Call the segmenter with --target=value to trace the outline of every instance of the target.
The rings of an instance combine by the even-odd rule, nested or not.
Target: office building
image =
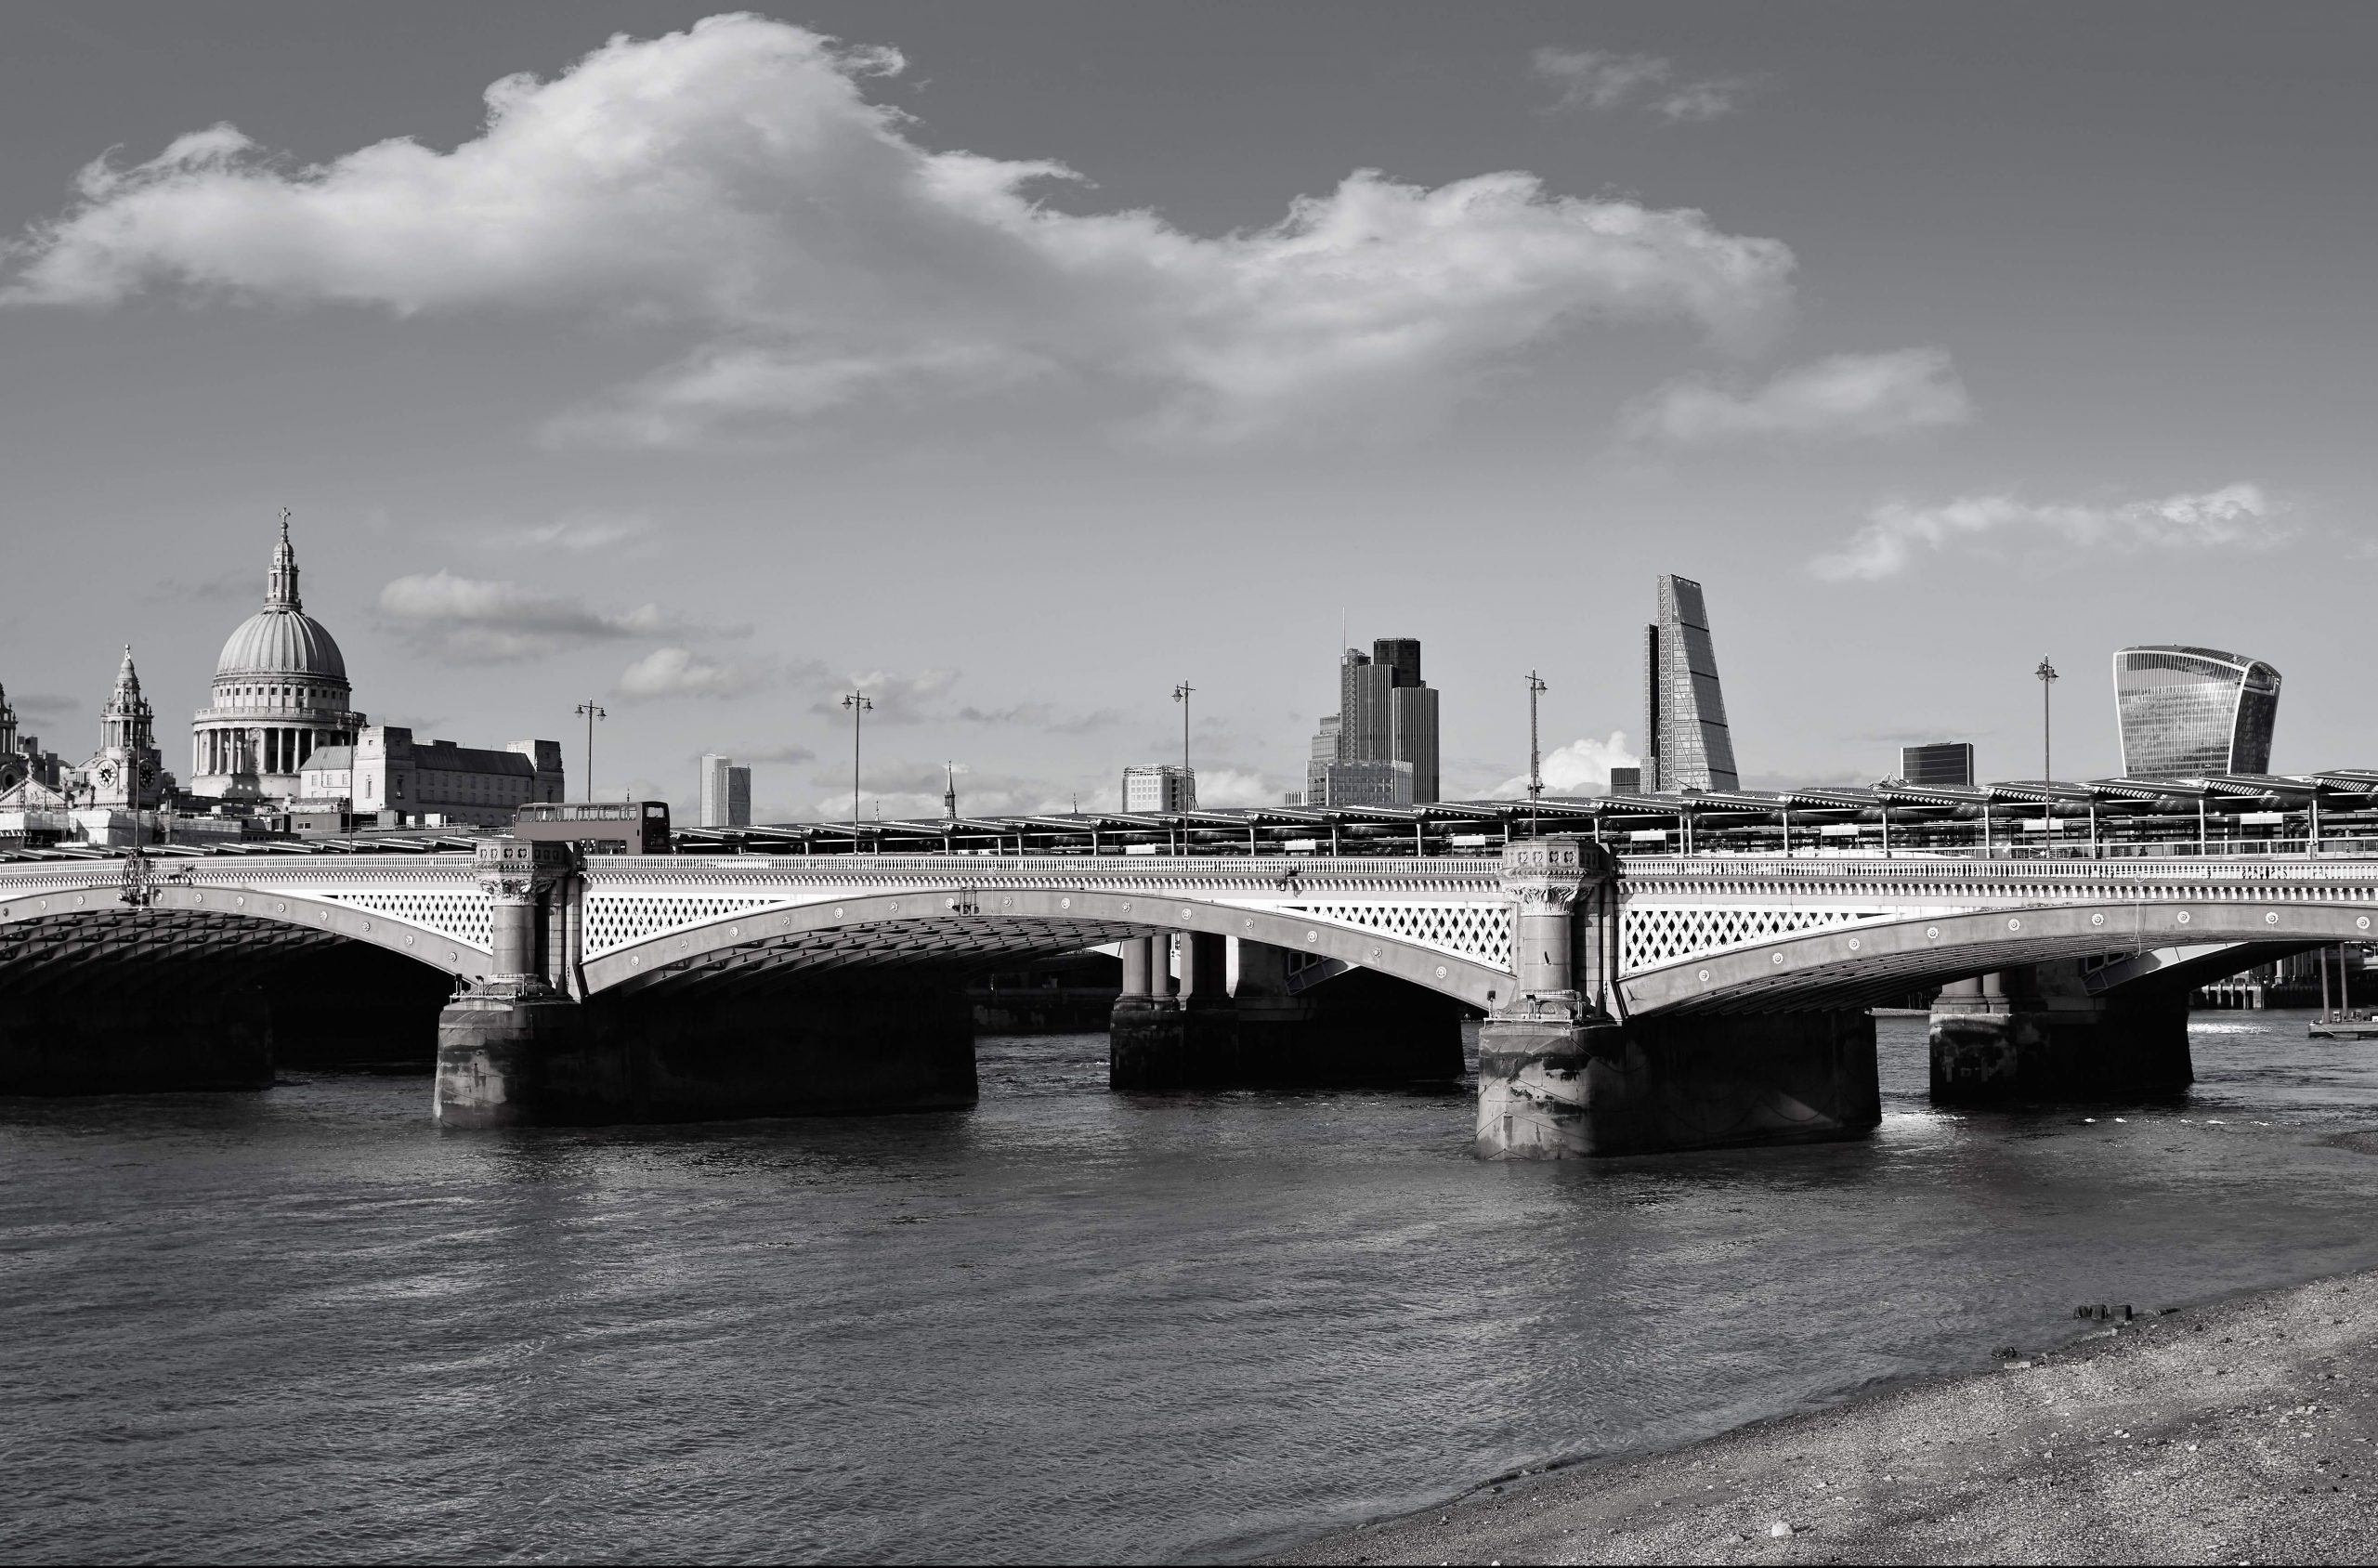
[[[1609,773],[1609,793],[1614,796],[1625,794],[1629,795],[1640,793],[1643,788],[1643,769],[1640,766],[1613,766]]]
[[[376,818],[379,825],[396,827],[451,825],[510,826],[520,804],[559,802],[564,799],[564,772],[559,742],[549,739],[520,741],[500,750],[465,748],[445,739],[417,741],[409,726],[363,725],[351,745],[316,746],[301,769],[294,808],[312,816]]]
[[[1913,785],[1937,786],[1943,785],[1971,786],[1975,781],[1973,746],[1966,742],[1938,742],[1901,747],[1899,779]]]
[[[1126,812],[1162,812],[1194,810],[1196,804],[1195,771],[1174,764],[1129,765],[1122,775],[1121,809]]]
[[[2202,777],[2230,773],[2267,773],[2280,686],[2280,673],[2266,662],[2210,648],[2182,646],[2145,646],[2123,648],[2112,656],[2123,775],[2142,778]]]
[[[1657,620],[1644,629],[1644,731],[1646,751],[1641,766],[1643,789],[1663,791],[1739,789],[1739,782],[1702,588],[1698,581],[1665,573],[1657,579]]]
[[[1439,694],[1421,678],[1421,644],[1415,638],[1377,639],[1369,655],[1350,647],[1341,655],[1339,711],[1321,720],[1307,764],[1305,803],[1317,805],[1328,792],[1324,775],[1329,764],[1401,762],[1409,765],[1411,796],[1405,804],[1427,804],[1440,799]],[[1340,786],[1340,793],[1379,787],[1388,776],[1382,773],[1358,785],[1352,774]]]
[[[1364,762],[1343,761],[1322,765],[1315,789],[1309,791],[1301,804],[1312,807],[1405,806],[1414,804],[1414,764],[1400,759]]]
[[[699,818],[702,827],[743,827],[751,824],[750,767],[735,765],[729,757],[707,752],[701,759]]]

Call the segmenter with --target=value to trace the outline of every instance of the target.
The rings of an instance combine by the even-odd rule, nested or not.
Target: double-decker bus
[[[663,855],[673,852],[670,806],[660,800],[582,803],[532,803],[518,806],[514,826],[515,836],[530,841],[587,843],[596,853]]]

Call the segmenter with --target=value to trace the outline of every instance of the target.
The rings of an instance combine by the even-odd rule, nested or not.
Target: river
[[[1945,1116],[1926,1102],[1923,1019],[1881,1021],[1885,1123],[1862,1143],[1582,1164],[1485,1164],[1471,1158],[1467,1090],[1121,1096],[1105,1090],[1103,1035],[983,1039],[981,1105],[963,1114],[589,1130],[444,1133],[429,1120],[425,1075],[297,1074],[268,1093],[0,1103],[0,1558],[27,1559],[1166,1560],[1241,1558],[1555,1457],[1670,1445],[1893,1378],[1986,1365],[1993,1347],[2063,1335],[2078,1301],[2169,1304],[2378,1263],[2378,1160],[2324,1140],[2378,1121],[2378,1045],[2306,1040],[2301,1012],[2198,1013],[2194,1092],[2164,1105]]]

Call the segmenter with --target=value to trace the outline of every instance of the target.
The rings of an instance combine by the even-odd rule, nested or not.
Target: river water
[[[2323,1140],[2378,1121],[2378,1046],[2306,1040],[2303,1013],[2198,1014],[2198,1086],[2183,1104],[1947,1116],[1927,1105],[1922,1019],[1882,1021],[1886,1121],[1862,1144],[1571,1165],[1483,1164],[1470,1157],[1466,1091],[1117,1096],[1104,1090],[1103,1036],[982,1040],[983,1103],[969,1114],[624,1130],[447,1134],[428,1122],[426,1078],[320,1074],[257,1094],[0,1104],[0,1559],[1139,1560],[1246,1556],[1556,1457],[1667,1445],[1905,1375],[1986,1365],[1993,1347],[2060,1338],[2083,1300],[2165,1305],[2378,1262],[2378,1159]]]

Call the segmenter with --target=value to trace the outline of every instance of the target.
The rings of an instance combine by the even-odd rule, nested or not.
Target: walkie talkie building
[[[2180,646],[2148,646],[2122,648],[2112,657],[2123,774],[2135,777],[2186,777],[2234,773],[2267,773],[2280,686],[2280,673],[2268,663],[2215,649]]]

